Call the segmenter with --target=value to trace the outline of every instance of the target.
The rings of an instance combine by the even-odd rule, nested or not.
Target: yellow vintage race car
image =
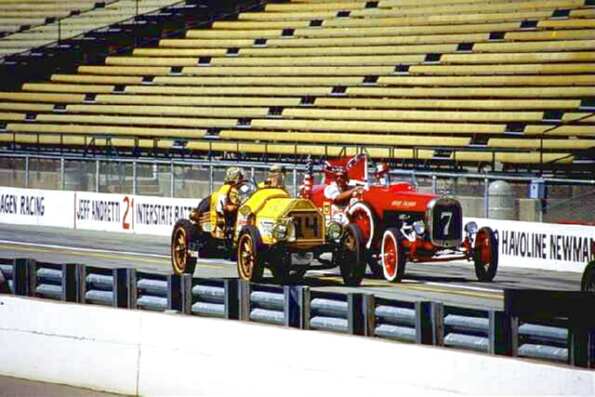
[[[194,273],[197,258],[216,257],[218,252],[226,252],[229,259],[236,259],[239,278],[255,282],[262,279],[265,268],[269,268],[276,281],[282,283],[299,281],[309,269],[323,269],[339,266],[345,285],[360,285],[365,269],[363,238],[356,225],[344,228],[338,224],[325,225],[325,220],[319,209],[309,199],[292,198],[286,190],[278,188],[258,188],[249,182],[237,186],[237,197],[239,209],[233,218],[225,219],[214,213],[218,193],[202,201],[191,217],[177,222],[172,233],[172,266],[175,274]],[[330,253],[332,259],[323,260],[320,255]]]

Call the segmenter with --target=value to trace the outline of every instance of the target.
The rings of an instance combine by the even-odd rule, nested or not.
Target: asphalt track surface
[[[561,290],[580,290],[580,273],[515,268],[506,263],[500,262],[497,275],[493,282],[478,282],[471,262],[459,261],[430,264],[408,264],[403,283],[389,283],[382,279],[374,279],[370,273],[360,287],[352,288],[343,287],[341,279],[336,269],[308,272],[303,283],[315,290],[342,292],[362,292],[393,299],[437,301],[449,305],[487,309],[503,309],[503,288],[531,288]],[[86,231],[44,227],[20,226],[0,224],[0,258],[28,257],[44,262],[61,263],[83,263],[88,265],[110,267],[130,267],[155,272],[170,273],[169,238],[165,237]],[[198,260],[195,276],[208,278],[237,277],[235,262],[218,259]]]

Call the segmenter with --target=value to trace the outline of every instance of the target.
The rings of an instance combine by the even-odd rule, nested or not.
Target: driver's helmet
[[[338,167],[333,167],[331,171],[332,173],[333,179],[336,180],[342,177],[343,178],[347,179],[348,177],[348,173],[346,168],[344,167],[336,166]]]
[[[281,186],[285,185],[284,184],[285,177],[286,173],[286,168],[282,165],[275,165],[271,166],[268,172],[267,180],[269,184],[272,184],[274,179],[277,182],[276,185]]]
[[[244,177],[243,171],[238,167],[229,167],[226,171],[224,179],[224,183],[232,184],[236,184],[242,181]]]

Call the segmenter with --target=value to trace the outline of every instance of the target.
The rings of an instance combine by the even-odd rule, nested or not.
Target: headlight
[[[424,221],[417,221],[413,223],[413,227],[416,234],[421,236],[422,235],[424,234],[425,230],[425,225]]]
[[[475,234],[478,230],[478,226],[476,222],[470,221],[472,222],[468,222],[465,226],[465,230],[467,234],[471,235]]]
[[[288,228],[287,224],[282,224],[278,223],[273,226],[272,233],[273,238],[274,238],[278,241],[283,241],[287,239],[288,233]]]
[[[327,238],[330,240],[336,240],[340,239],[343,233],[343,228],[340,223],[335,222],[331,222],[327,227]]]

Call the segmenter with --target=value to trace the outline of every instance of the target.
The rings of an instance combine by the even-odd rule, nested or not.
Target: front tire
[[[340,247],[335,256],[345,285],[352,286],[356,286],[360,285],[365,273],[366,265],[364,254],[365,249],[362,232],[356,224],[350,224],[346,226],[344,234],[342,238]]]
[[[587,266],[583,274],[581,282],[581,291],[586,292],[595,293],[595,261],[591,261]]]
[[[184,274],[193,274],[195,270],[197,260],[189,254],[189,249],[190,243],[197,240],[199,236],[199,231],[195,224],[186,219],[180,219],[174,226],[171,239],[171,256],[172,268],[175,274],[179,275]]]
[[[381,259],[383,274],[385,279],[390,282],[399,282],[404,278],[406,263],[406,258],[404,250],[401,244],[402,237],[400,231],[395,228],[390,228],[385,231],[383,236],[381,248]]]
[[[240,234],[237,247],[237,268],[239,277],[243,280],[247,281],[256,282],[261,280],[263,275],[265,259],[263,251],[264,247],[259,232],[255,227],[250,225],[245,227]]]
[[[479,281],[485,282],[489,282],[493,280],[497,272],[498,263],[499,259],[498,244],[495,234],[491,228],[487,227],[482,227],[477,233],[475,237],[475,242],[473,250],[473,258],[476,275]]]
[[[366,202],[358,202],[349,207],[348,212],[350,223],[356,224],[359,228],[362,235],[363,244],[365,248],[370,249],[374,240],[376,227],[378,224],[377,218],[372,209]]]

